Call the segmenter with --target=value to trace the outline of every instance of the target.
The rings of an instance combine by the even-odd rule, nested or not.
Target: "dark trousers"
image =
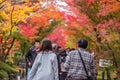
[[[60,76],[60,80],[65,80],[67,76],[67,72],[62,72],[62,74]]]

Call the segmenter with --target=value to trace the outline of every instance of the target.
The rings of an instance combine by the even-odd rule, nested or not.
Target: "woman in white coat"
[[[58,67],[57,58],[56,54],[52,52],[52,48],[51,41],[49,40],[44,40],[41,46],[40,52],[37,56],[33,65],[29,76],[28,75],[28,80],[59,80],[58,75]]]

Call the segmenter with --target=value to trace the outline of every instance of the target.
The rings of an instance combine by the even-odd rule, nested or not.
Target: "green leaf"
[[[9,73],[15,73],[16,71],[16,70],[7,64],[2,62],[0,62],[0,70],[2,70]]]
[[[7,78],[7,73],[5,71],[1,70],[0,71],[0,78],[2,79]]]

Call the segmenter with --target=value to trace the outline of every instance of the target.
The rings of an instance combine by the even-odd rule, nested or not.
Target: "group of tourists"
[[[86,49],[88,45],[88,41],[86,39],[82,38],[83,39],[78,40],[78,49],[70,48],[63,49],[59,46],[57,44],[53,43],[48,39],[43,40],[42,44],[40,45],[39,39],[35,41],[33,46],[31,47],[26,55],[26,62],[27,66],[26,70],[27,76],[26,74],[27,80],[95,80],[96,77],[95,73],[94,60],[94,56],[90,53],[85,50]]]

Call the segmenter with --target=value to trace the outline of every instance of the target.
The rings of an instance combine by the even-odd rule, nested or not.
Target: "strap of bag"
[[[78,50],[79,55],[81,59],[83,66],[87,76],[88,78],[89,75],[84,62],[80,51]]]

